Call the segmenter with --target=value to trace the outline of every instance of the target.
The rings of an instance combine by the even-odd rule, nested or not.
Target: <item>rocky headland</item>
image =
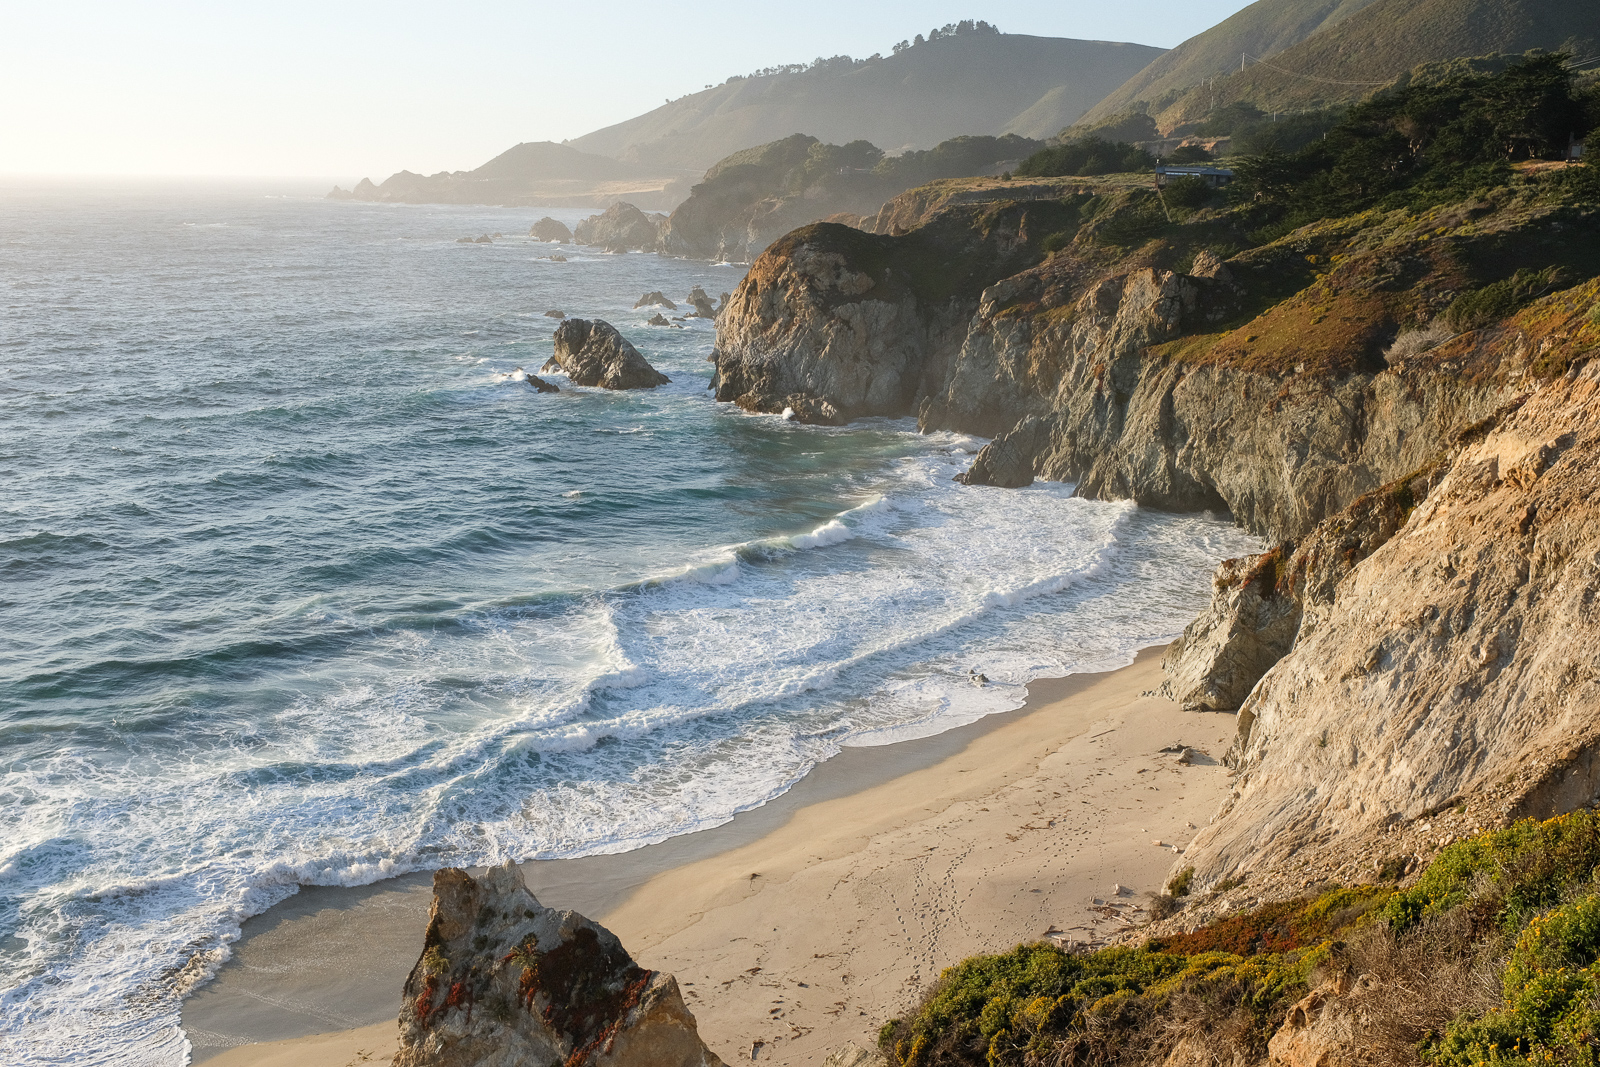
[[[1600,586],[1589,559],[1600,546],[1589,438],[1600,431],[1587,357],[1600,343],[1596,282],[1553,291],[1503,318],[1465,322],[1459,301],[1520,269],[1584,278],[1600,215],[1589,200],[1530,179],[1483,198],[1320,221],[1224,257],[1212,249],[1249,244],[1236,213],[1220,207],[1169,223],[1154,191],[1080,179],[1048,200],[1011,200],[997,182],[952,196],[917,190],[884,207],[874,234],[823,223],[788,234],[757,260],[718,323],[715,396],[757,412],[825,412],[813,421],[916,415],[920,426],[990,436],[965,480],[1023,486],[1037,477],[1075,482],[1079,494],[1176,510],[1221,509],[1278,547],[1218,570],[1216,603],[1169,654],[1169,689],[1192,708],[1239,712],[1236,793],[1181,861],[1203,887],[1242,877],[1300,887],[1314,855],[1319,877],[1371,875],[1369,850],[1438,808],[1463,804],[1477,826],[1568,810],[1599,795],[1598,619],[1584,606]]]
[[[529,236],[542,242],[555,243],[572,243],[573,235],[566,225],[548,216],[544,216],[534,223],[530,229]]]
[[[904,193],[861,229],[819,223],[786,235],[759,257],[718,321],[716,399],[812,422],[915,415],[921,428],[990,436],[961,480],[999,486],[1070,480],[1080,495],[1175,510],[1224,510],[1272,547],[1216,570],[1213,604],[1166,653],[1164,691],[1190,709],[1234,716],[1230,795],[1176,859],[1154,923],[1126,936],[1136,955],[1091,954],[1048,981],[1007,977],[1059,964],[1042,947],[972,960],[944,976],[913,1015],[885,1029],[883,1049],[897,1067],[1043,1062],[1320,1064],[1416,1062],[1417,1048],[1493,1049],[1498,1019],[1529,1049],[1578,1047],[1535,1016],[1493,936],[1462,925],[1473,908],[1527,922],[1514,889],[1574,839],[1600,849],[1600,826],[1569,821],[1600,801],[1600,612],[1600,278],[1600,186],[1582,172],[1527,172],[1489,186],[1271,228],[1251,201],[1175,210],[1154,190],[1115,180],[1043,183],[1051,195],[1014,197],[1004,183],[948,183]],[[1540,882],[1547,907],[1580,895],[1599,856],[1586,851],[1562,880]],[[1507,1015],[1475,992],[1503,988]]]
[[[573,236],[576,243],[602,248],[608,252],[655,251],[661,244],[661,230],[668,216],[657,214],[647,215],[629,202],[617,202],[603,212],[580,221],[574,229]]]

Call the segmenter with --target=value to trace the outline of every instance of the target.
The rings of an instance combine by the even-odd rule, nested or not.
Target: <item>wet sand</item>
[[[1217,808],[1228,786],[1218,758],[1232,737],[1233,716],[1185,714],[1170,701],[1142,695],[1161,684],[1158,648],[1119,671],[1032,683],[1026,707],[933,737],[880,747],[845,749],[774,801],[718,827],[623,854],[524,864],[527,881],[542,902],[591,914],[617,933],[642,965],[675,973],[708,1045],[726,1061],[816,1065],[847,1040],[870,1048],[880,1025],[906,1011],[940,970],[967,956],[1040,939],[1095,941],[1123,928],[1145,891],[1159,889],[1189,837]],[[247,923],[232,960],[184,1005],[196,1064],[333,1067],[392,1058],[401,985],[421,948],[431,877],[419,874],[359,889],[312,888]],[[1206,752],[1187,767],[1160,749],[1180,741]]]

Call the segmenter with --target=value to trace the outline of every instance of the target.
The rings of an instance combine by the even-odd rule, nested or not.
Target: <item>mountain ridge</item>
[[[945,35],[884,56],[857,61],[844,56],[822,62],[803,72],[734,79],[568,142],[578,149],[651,166],[700,172],[733,152],[801,131],[835,144],[864,139],[893,151],[930,147],[953,136],[1015,133],[1032,138],[1048,137],[1074,122],[1108,92],[1164,50],[1144,45],[977,31]]]

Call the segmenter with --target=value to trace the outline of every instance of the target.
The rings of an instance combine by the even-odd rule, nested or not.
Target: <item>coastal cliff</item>
[[[883,207],[867,235],[841,227],[809,226],[778,241],[755,264],[718,323],[716,395],[753,411],[798,413],[797,398],[842,417],[916,415],[921,428],[991,436],[961,480],[1012,487],[1040,478],[1075,482],[1078,494],[1175,510],[1221,509],[1277,547],[1218,570],[1213,605],[1169,652],[1167,691],[1191,709],[1238,713],[1235,793],[1178,863],[1204,889],[1248,878],[1254,894],[1289,894],[1326,879],[1367,880],[1391,851],[1413,856],[1409,870],[1459,832],[1572,810],[1600,796],[1600,675],[1592,561],[1599,532],[1590,477],[1596,372],[1584,369],[1600,338],[1595,184],[1585,172],[1498,167],[1491,181],[1463,177],[1420,194],[1398,192],[1339,211],[1264,177],[1254,199],[1193,191],[1185,201],[1124,178],[1032,183],[1021,199],[1002,181],[947,183],[912,191]]]
[[[1459,205],[1414,216],[1367,218],[1306,228],[1223,261],[1207,247],[1229,237],[1227,220],[1201,220],[1165,241],[1121,241],[1159,209],[1151,192],[1078,178],[1058,200],[1011,201],[1000,182],[988,185],[989,199],[939,203],[902,236],[860,234],[842,227],[812,226],[788,235],[756,262],[718,325],[716,396],[755,411],[782,411],[790,394],[814,395],[848,417],[917,415],[923,430],[945,429],[1001,438],[981,452],[968,479],[988,483],[997,464],[1033,477],[1077,482],[1080,494],[1179,510],[1226,509],[1249,530],[1278,539],[1298,537],[1360,496],[1423,465],[1457,428],[1482,419],[1526,386],[1533,368],[1482,347],[1438,344],[1417,352],[1398,342],[1410,323],[1432,319],[1473,283],[1468,266],[1510,243],[1559,255],[1564,233],[1593,228],[1592,212],[1565,204]]]

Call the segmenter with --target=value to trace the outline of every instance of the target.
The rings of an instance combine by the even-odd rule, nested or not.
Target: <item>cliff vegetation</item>
[[[1296,1063],[1431,1064],[1470,1067],[1482,1064],[1592,1064],[1600,1030],[1600,816],[1584,811],[1542,822],[1524,820],[1503,831],[1477,834],[1447,847],[1404,890],[1383,879],[1404,868],[1398,860],[1379,870],[1377,884],[1319,887],[1312,895],[1256,906],[1185,932],[1159,934],[1139,942],[1075,955],[1049,944],[1022,946],[1002,955],[973,958],[945,971],[910,1015],[885,1025],[879,1043],[895,1067],[1032,1067],[1037,1064]]]

